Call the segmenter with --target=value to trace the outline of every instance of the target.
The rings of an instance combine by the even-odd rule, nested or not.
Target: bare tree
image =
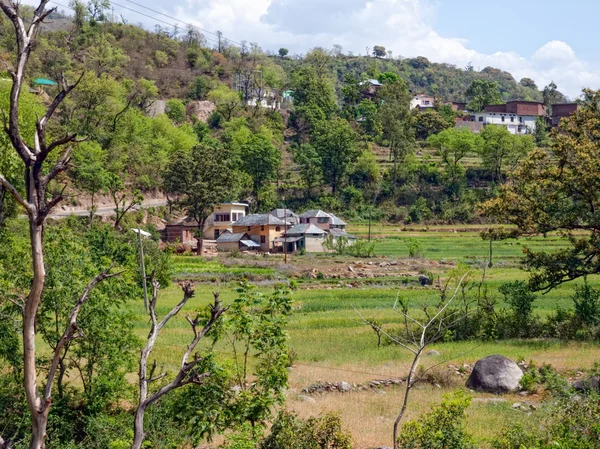
[[[185,305],[194,295],[194,284],[188,281],[180,284],[184,294],[183,299],[159,322],[155,310],[158,297],[159,283],[152,277],[153,294],[150,304],[150,315],[152,324],[146,345],[141,352],[139,375],[139,401],[134,420],[134,440],[131,449],[141,449],[145,437],[144,427],[144,417],[147,407],[171,391],[190,384],[202,384],[206,378],[210,376],[210,372],[198,372],[196,369],[202,360],[194,351],[201,340],[215,324],[228,307],[223,307],[219,297],[219,293],[214,293],[214,303],[210,305],[210,317],[200,329],[202,317],[198,315],[193,319],[186,317],[192,329],[193,337],[183,356],[179,370],[174,379],[150,395],[149,390],[149,384],[165,377],[168,373],[155,375],[156,361],[148,369],[148,361],[160,332],[170,319],[177,315]],[[189,359],[193,353],[193,360]]]
[[[420,379],[417,375],[417,370],[424,352],[427,347],[443,337],[446,332],[466,317],[463,313],[456,311],[449,311],[448,308],[457,296],[467,274],[464,274],[456,287],[453,296],[446,300],[442,294],[441,302],[433,309],[424,306],[425,320],[420,321],[409,315],[408,304],[401,301],[399,310],[394,304],[394,309],[403,315],[404,321],[404,332],[400,335],[391,334],[375,321],[366,319],[355,309],[360,318],[380,334],[384,335],[391,341],[414,355],[405,383],[405,391],[401,409],[393,425],[393,448],[398,449],[398,433],[399,425],[407,410],[411,390]],[[433,368],[429,367],[423,374]]]
[[[27,403],[32,418],[32,434],[29,449],[41,449],[45,447],[46,428],[51,402],[52,382],[56,369],[50,371],[44,391],[40,392],[36,359],[36,320],[43,293],[46,275],[44,261],[44,251],[43,232],[46,219],[52,210],[63,198],[64,187],[57,193],[51,194],[49,187],[59,174],[67,169],[72,148],[69,144],[77,141],[76,134],[68,134],[49,142],[46,135],[48,123],[65,98],[80,81],[68,85],[63,75],[60,84],[60,91],[49,105],[44,115],[37,120],[33,146],[25,141],[20,131],[19,110],[19,98],[25,82],[26,69],[35,39],[42,23],[56,8],[46,9],[49,0],[42,0],[34,11],[32,18],[26,22],[20,15],[20,1],[0,0],[0,8],[14,26],[16,38],[16,66],[10,73],[13,82],[10,94],[10,108],[8,118],[4,115],[4,127],[15,150],[24,163],[25,195],[21,195],[13,185],[0,173],[0,182],[20,206],[24,208],[28,216],[32,259],[32,277],[31,288],[23,306],[23,353],[24,361],[23,380]],[[73,338],[78,311],[87,300],[90,290],[86,290],[73,310],[72,321],[64,336],[65,342]],[[56,149],[61,152],[53,165],[46,167],[45,162]],[[110,275],[105,273],[91,281],[90,288]]]

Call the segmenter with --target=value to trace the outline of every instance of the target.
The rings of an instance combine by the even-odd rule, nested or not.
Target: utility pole
[[[285,224],[284,229],[284,263],[287,264],[287,256],[288,252],[287,247],[288,244],[287,239],[287,209],[284,209],[284,220]]]
[[[217,31],[218,47],[218,52],[221,53],[222,53],[222,32],[218,31]]]

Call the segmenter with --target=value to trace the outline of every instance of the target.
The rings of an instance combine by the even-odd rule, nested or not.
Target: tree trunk
[[[145,434],[144,433],[144,417],[146,406],[141,404],[136,412],[134,420],[134,440],[131,449],[141,449],[142,445],[144,441]]]
[[[30,449],[43,449],[45,445],[47,418],[50,403],[44,403],[39,395],[37,381],[35,336],[36,332],[35,327],[37,312],[40,304],[45,282],[45,271],[43,249],[43,227],[37,224],[34,219],[30,219],[30,233],[32,254],[33,278],[29,295],[25,305],[23,320],[23,346],[24,368],[24,384],[28,407],[32,416],[33,427]]]
[[[399,425],[406,411],[408,404],[409,395],[411,390],[413,386],[413,382],[420,359],[421,354],[424,348],[425,347],[421,347],[416,353],[411,366],[407,380],[404,398],[403,403],[401,410],[394,423],[393,430],[393,448],[398,449],[398,431]]]
[[[202,256],[203,252],[203,231],[205,219],[200,221],[198,221],[198,228],[196,232],[197,248],[197,256]]]

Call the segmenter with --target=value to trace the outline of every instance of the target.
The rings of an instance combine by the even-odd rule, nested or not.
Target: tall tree
[[[529,153],[535,146],[535,141],[532,135],[513,135],[503,126],[489,125],[480,133],[483,140],[481,153],[484,165],[491,170],[494,181],[502,183],[504,180],[503,170],[507,169],[511,171],[515,169],[519,161]]]
[[[265,133],[253,134],[248,141],[242,145],[240,154],[241,160],[241,169],[252,178],[253,194],[256,200],[256,209],[261,210],[261,193],[268,183],[276,178],[278,170],[281,165],[281,152],[271,141],[270,137]]]
[[[557,85],[552,81],[546,86],[545,86],[542,92],[543,102],[546,108],[546,114],[550,117],[552,114],[552,105],[563,102],[566,100],[563,94],[557,89]]]
[[[203,247],[203,230],[205,222],[215,206],[231,197],[235,179],[235,172],[231,157],[226,149],[217,140],[205,138],[202,143],[190,150],[177,152],[168,166],[164,175],[164,188],[167,193],[178,196],[177,204],[184,209],[189,217],[194,219],[197,224],[197,230],[195,235],[197,242],[197,254],[201,256]]]
[[[395,192],[397,185],[398,165],[410,152],[413,148],[414,142],[414,129],[412,126],[412,118],[410,112],[410,102],[412,97],[405,82],[401,80],[390,82],[386,82],[379,90],[377,94],[377,100],[379,104],[379,114],[384,136],[390,148],[390,153],[394,160],[392,188]]]
[[[501,102],[500,87],[497,82],[484,79],[475,79],[465,93],[466,97],[470,100],[467,106],[468,109],[477,112],[481,112],[486,105],[498,104]]]
[[[344,182],[351,164],[354,162],[360,153],[357,147],[357,137],[348,122],[338,117],[329,120],[320,122],[315,129],[311,141],[312,146],[316,149],[321,161],[324,180],[331,186],[332,193],[335,194],[338,188]]]
[[[516,225],[520,235],[546,234],[555,230],[566,234],[570,247],[550,252],[525,249],[524,267],[531,273],[530,286],[533,290],[549,290],[565,282],[588,275],[600,273],[600,133],[600,91],[584,90],[584,106],[569,118],[562,121],[552,136],[551,153],[537,148],[519,165],[512,183],[503,186],[500,197],[485,204],[486,213]]]
[[[43,449],[45,445],[47,424],[52,400],[52,390],[59,360],[66,344],[74,338],[78,313],[89,298],[89,292],[99,283],[111,276],[107,271],[96,276],[88,285],[72,311],[72,318],[53,354],[53,363],[47,374],[44,390],[40,389],[38,382],[40,374],[37,369],[38,357],[36,349],[36,323],[45,283],[46,273],[44,258],[44,225],[49,214],[62,199],[62,191],[52,195],[52,184],[60,174],[66,170],[69,164],[72,147],[63,147],[77,140],[76,135],[68,134],[51,141],[47,138],[47,129],[50,120],[67,96],[78,84],[68,84],[63,80],[58,94],[37,121],[33,146],[27,143],[22,134],[19,99],[24,88],[26,72],[32,49],[35,44],[37,35],[43,22],[54,9],[46,10],[48,0],[42,0],[27,21],[23,20],[19,3],[2,0],[0,7],[12,24],[16,34],[15,69],[10,71],[12,82],[8,120],[5,126],[13,147],[24,164],[25,193],[23,195],[0,173],[0,182],[26,212],[28,217],[32,260],[32,274],[31,287],[23,308],[23,384],[32,423],[30,449]],[[47,166],[45,161],[52,161]],[[57,149],[60,154],[55,156]]]

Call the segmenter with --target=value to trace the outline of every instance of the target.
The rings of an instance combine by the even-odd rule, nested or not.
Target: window
[[[505,118],[503,115],[501,118],[501,122],[505,122]]]
[[[278,227],[277,225],[276,230],[278,233],[281,229],[281,227],[279,226]]]
[[[261,231],[264,231],[265,230],[265,226],[263,224],[261,227]]]
[[[327,221],[328,221],[326,217],[321,217],[319,218],[318,219],[318,223],[327,223]]]
[[[230,214],[215,214],[215,222],[229,222],[230,220]]]
[[[215,229],[214,234],[214,239],[217,239],[218,238],[220,234],[220,230],[219,229]]]
[[[510,118],[512,123],[513,121],[514,123],[514,116],[512,116]]]
[[[251,229],[251,228],[249,225],[247,229],[249,232]]]
[[[266,236],[262,235],[261,234],[260,239],[261,243],[266,243]]]
[[[480,116],[479,118],[479,122],[483,122],[483,116]]]
[[[519,123],[523,123],[523,117],[519,117]]]
[[[430,103],[430,101],[428,100],[424,100],[424,105],[429,105]]]
[[[237,219],[237,213],[232,213],[231,218],[231,219],[233,222],[237,221],[238,217]]]

